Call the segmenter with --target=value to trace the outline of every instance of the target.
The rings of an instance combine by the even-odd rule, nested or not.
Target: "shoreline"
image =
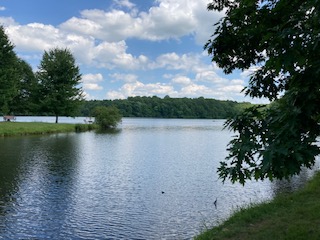
[[[94,129],[97,127],[93,124],[89,124],[67,123],[59,123],[35,122],[0,122],[0,137],[16,136],[33,135],[51,134],[56,133],[80,132],[89,131]]]
[[[305,186],[291,193],[284,193],[280,194],[270,201],[241,208],[235,212],[232,216],[220,224],[204,231],[194,238],[195,240],[234,239],[259,239],[263,240],[276,239],[320,239],[320,231],[319,227],[320,221],[320,204],[319,200],[320,196],[320,171],[318,170],[312,178],[307,182]]]

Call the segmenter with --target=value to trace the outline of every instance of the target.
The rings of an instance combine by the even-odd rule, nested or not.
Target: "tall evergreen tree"
[[[19,71],[18,94],[14,99],[13,102],[13,108],[14,112],[25,115],[25,114],[36,113],[37,113],[39,106],[38,107],[37,94],[37,83],[34,72],[33,72],[32,68],[26,61],[19,59],[18,62],[18,66],[17,71]]]
[[[37,73],[37,77],[39,84],[39,91],[41,100],[42,111],[56,115],[56,123],[58,123],[58,116],[64,115],[65,116],[74,116],[77,112],[80,103],[83,98],[83,92],[80,86],[81,76],[79,68],[75,63],[75,59],[69,49],[63,49],[55,48],[48,51],[45,51],[39,67],[39,71]]]
[[[10,42],[3,26],[0,26],[0,111],[4,114],[9,114],[12,110],[13,99],[18,95],[18,89],[20,74],[18,69],[19,65],[18,57],[16,55],[14,51],[14,45]]]

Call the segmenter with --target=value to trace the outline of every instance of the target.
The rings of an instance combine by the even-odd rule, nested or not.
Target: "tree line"
[[[80,114],[83,116],[91,116],[93,109],[98,106],[105,106],[107,107],[112,106],[118,108],[123,117],[139,117],[162,118],[189,118],[212,119],[225,119],[236,115],[242,109],[252,104],[249,103],[240,103],[233,101],[223,101],[212,99],[206,99],[202,97],[193,99],[189,98],[172,98],[168,96],[161,98],[156,96],[150,97],[143,96],[143,97],[138,96],[136,97],[128,97],[127,99],[107,100],[97,100],[85,101],[80,108]]]

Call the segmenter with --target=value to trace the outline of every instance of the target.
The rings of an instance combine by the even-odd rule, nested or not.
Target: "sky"
[[[220,12],[207,11],[207,5],[211,0],[37,0],[0,0],[0,24],[4,26],[5,30],[19,57],[26,60],[36,72],[44,52],[54,48],[68,48],[74,56],[82,74],[82,86],[87,100],[96,99],[124,99],[130,96],[157,96],[162,98],[167,95],[174,98],[181,97],[195,98],[202,97],[222,100],[245,101],[256,103],[262,101],[245,97],[241,90],[247,85],[250,71],[244,72],[237,71],[227,76],[216,64],[211,62],[211,58],[202,47],[214,32],[214,25],[224,14]]]

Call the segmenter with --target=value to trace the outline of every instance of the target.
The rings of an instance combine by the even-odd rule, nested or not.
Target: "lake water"
[[[232,214],[237,208],[253,203],[269,200],[280,191],[287,191],[298,188],[312,175],[312,171],[305,171],[290,182],[248,182],[245,187],[241,185],[228,183],[222,184],[217,175],[216,169],[227,154],[226,146],[233,134],[222,128],[223,120],[136,119],[124,118],[118,132],[106,134],[91,132],[0,138],[0,239],[190,239],[206,228],[217,224]],[[52,121],[41,117],[22,119],[18,117],[16,121]],[[60,122],[83,122],[83,118],[60,118]],[[217,198],[217,207],[213,205]],[[314,169],[320,169],[318,164]]]

